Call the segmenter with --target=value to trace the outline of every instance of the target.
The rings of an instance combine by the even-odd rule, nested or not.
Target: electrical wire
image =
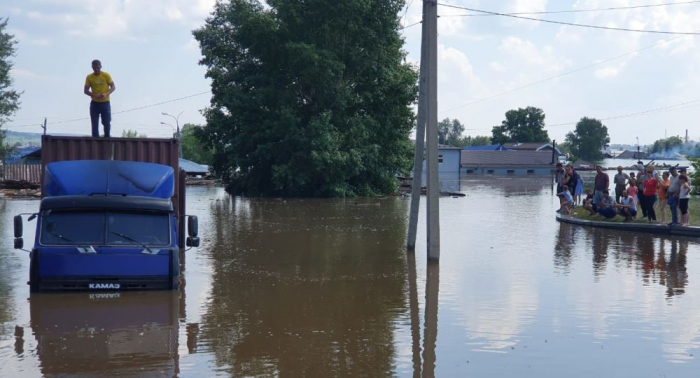
[[[404,30],[411,27],[422,23],[422,19],[421,21],[419,21],[415,23],[402,27],[400,30]]]
[[[529,12],[524,12],[504,13],[504,15],[531,15],[554,14],[576,13],[593,12],[605,11],[624,10],[656,7],[678,5],[685,5],[689,4],[700,3],[700,0],[695,1],[675,2],[659,4],[653,4],[632,6],[591,9],[579,9],[569,10],[551,11]],[[495,14],[473,13],[472,14],[452,15],[443,15],[439,17],[460,17],[483,16],[495,16]]]
[[[619,28],[594,25],[582,24],[567,22],[542,19],[520,16],[504,13],[487,11],[465,7],[451,5],[439,3],[437,4],[441,6],[452,8],[462,9],[480,13],[500,16],[526,20],[555,24],[589,28],[607,30],[621,31],[643,33],[674,35],[700,35],[698,32],[677,32],[667,31],[649,30],[639,29]]]

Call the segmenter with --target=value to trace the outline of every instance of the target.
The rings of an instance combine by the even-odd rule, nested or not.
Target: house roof
[[[572,165],[574,169],[587,168],[592,168],[596,166],[596,164],[580,159],[578,160],[576,160]]]
[[[626,150],[621,153],[614,158],[623,159],[640,159],[647,158],[648,154],[645,152],[638,152],[636,151]]]
[[[548,166],[553,165],[552,160],[552,153],[545,151],[514,150],[496,151],[477,151],[463,150],[461,154],[461,166],[473,166],[477,165],[484,166],[521,166],[525,167],[536,166]]]
[[[506,143],[502,145],[507,149],[512,150],[536,150],[544,146],[548,146],[549,144],[547,143],[537,142],[535,143]]]
[[[506,148],[501,144],[492,144],[494,145],[478,146],[471,146],[465,147],[462,149],[469,151],[490,151],[505,150]]]
[[[207,166],[196,163],[186,159],[180,158],[179,161],[179,167],[189,174],[207,174],[209,170]]]
[[[7,164],[14,164],[19,162],[23,158],[27,157],[33,153],[41,150],[41,147],[22,147],[24,148],[19,148],[12,152],[7,158]]]
[[[531,150],[540,151],[548,148],[551,152],[552,147],[552,143],[533,142],[531,143],[506,143],[503,145],[506,149],[511,150]],[[556,152],[561,155],[561,152],[557,146]]]

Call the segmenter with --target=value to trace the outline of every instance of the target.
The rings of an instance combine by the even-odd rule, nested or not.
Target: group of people
[[[660,174],[653,165],[643,165],[640,161],[637,172],[624,173],[622,167],[617,167],[617,173],[613,178],[615,197],[609,195],[610,179],[600,166],[595,167],[597,172],[594,181],[594,188],[586,191],[587,196],[583,201],[583,208],[589,211],[591,215],[598,214],[606,218],[625,217],[624,221],[628,222],[637,217],[638,212],[641,211],[642,217],[653,223],[666,223],[666,207],[670,207],[671,219],[669,225],[688,226],[690,215],[688,207],[692,188],[690,180],[684,168],[680,170],[672,166],[669,171]],[[570,214],[574,206],[579,203],[579,196],[583,190],[583,181],[570,164],[565,167],[559,162],[556,169],[557,192],[560,199],[561,206],[558,212]],[[682,215],[678,219],[678,209]],[[657,220],[657,211],[659,216]]]

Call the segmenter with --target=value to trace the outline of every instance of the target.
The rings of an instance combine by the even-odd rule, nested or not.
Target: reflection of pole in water
[[[439,279],[439,263],[429,261],[427,265],[425,315],[424,344],[423,358],[424,362],[423,377],[435,377],[435,368],[436,356],[435,352],[437,337],[438,307]]]
[[[411,327],[412,345],[413,377],[421,377],[421,358],[420,354],[421,350],[420,343],[420,328],[419,307],[417,289],[417,279],[415,257],[415,253],[409,252],[407,255],[409,294],[410,322]]]

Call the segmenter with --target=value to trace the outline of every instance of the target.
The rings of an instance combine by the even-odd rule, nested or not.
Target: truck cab
[[[32,292],[40,291],[91,290],[96,291],[178,289],[180,284],[180,250],[186,246],[180,245],[182,239],[189,248],[199,246],[197,218],[193,216],[188,217],[188,237],[184,239],[180,221],[172,202],[176,182],[174,169],[170,166],[145,162],[101,160],[74,160],[48,163],[44,169],[43,196],[37,213],[27,214],[30,221],[36,220],[35,242],[30,252],[30,288]],[[23,248],[22,232],[23,218],[19,214],[15,219],[15,248]]]

